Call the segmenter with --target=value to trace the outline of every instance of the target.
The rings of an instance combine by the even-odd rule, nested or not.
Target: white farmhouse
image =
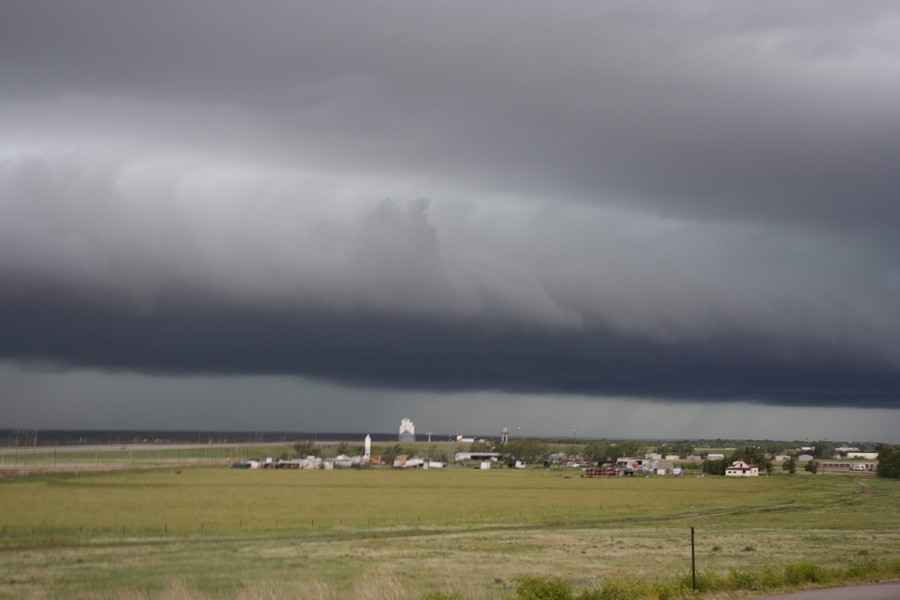
[[[726,468],[725,476],[749,476],[754,477],[759,475],[759,469],[757,465],[751,465],[743,461],[736,461]]]

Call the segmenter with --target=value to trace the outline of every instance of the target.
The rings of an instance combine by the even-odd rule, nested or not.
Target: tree
[[[350,444],[346,441],[339,441],[336,446],[336,455],[346,454]]]
[[[588,443],[582,452],[585,460],[592,464],[604,463],[610,461],[610,443],[606,440],[599,440]]]
[[[541,462],[547,457],[548,453],[547,446],[538,440],[532,439],[516,439],[507,443],[503,448],[503,454],[508,464],[514,464],[516,460],[528,463],[534,463]]]
[[[773,455],[780,455],[784,453],[786,449],[784,443],[768,443],[765,447],[766,453]]]
[[[495,452],[495,447],[494,443],[486,440],[484,441],[478,441],[472,442],[470,446],[469,451],[474,453],[485,452]]]
[[[835,454],[835,447],[832,443],[824,441],[818,441],[814,443],[814,450],[812,451],[812,455],[817,458],[832,459]]]
[[[395,444],[386,448],[381,454],[383,462],[387,464],[392,465],[397,457],[398,455],[402,454],[402,448],[399,444]]]
[[[425,456],[428,460],[433,461],[447,462],[448,458],[447,453],[435,444],[431,444],[426,447],[424,452]]]
[[[634,457],[643,454],[645,446],[643,442],[633,441],[626,441],[610,445],[608,458],[611,462],[623,457]]]
[[[808,461],[804,467],[805,470],[813,474],[816,474],[818,469],[818,463],[815,461]]]
[[[876,472],[879,477],[886,478],[900,479],[900,446],[883,445],[879,449],[878,463]]]
[[[725,475],[727,465],[725,460],[709,460],[707,459],[703,461],[703,473],[710,475]]]
[[[320,450],[316,447],[314,442],[310,440],[302,440],[294,443],[293,448],[296,456],[300,457],[315,456],[319,456]]]
[[[786,471],[790,474],[795,474],[796,468],[796,461],[794,456],[790,456],[787,460],[782,463],[782,469]]]
[[[676,442],[674,443],[665,443],[656,448],[659,454],[666,455],[674,454],[680,457],[685,457],[692,454],[694,447],[692,442]]]

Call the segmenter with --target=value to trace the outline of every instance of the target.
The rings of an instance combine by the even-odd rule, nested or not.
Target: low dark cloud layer
[[[0,14],[0,360],[166,374],[297,374],[346,383],[424,390],[529,392],[690,400],[900,408],[900,40],[900,9],[890,2],[757,5],[709,3],[461,3],[377,2],[351,7],[314,3],[138,5],[102,2],[6,3]]]

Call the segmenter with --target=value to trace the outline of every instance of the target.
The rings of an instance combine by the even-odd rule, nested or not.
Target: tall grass
[[[696,591],[693,587],[693,578],[690,573],[671,579],[648,579],[629,574],[624,574],[598,579],[589,588],[576,592],[572,584],[557,577],[526,577],[517,579],[516,597],[521,600],[674,600],[724,592],[739,592],[743,591],[764,592],[785,591],[834,583],[868,583],[897,578],[900,574],[900,560],[879,561],[868,559],[840,568],[830,568],[806,561],[785,564],[779,567],[768,566],[760,569],[748,570],[731,569],[725,576],[708,569],[696,575]]]

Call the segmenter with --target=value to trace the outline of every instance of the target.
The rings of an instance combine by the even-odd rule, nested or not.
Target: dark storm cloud
[[[75,2],[61,6],[16,4],[4,8],[2,73],[8,98],[25,103],[83,96],[104,115],[116,101],[135,101],[156,107],[235,110],[219,128],[191,141],[194,126],[157,113],[154,124],[182,144],[222,144],[280,157],[389,173],[447,178],[496,189],[618,203],[691,218],[799,219],[897,224],[900,85],[897,80],[899,10],[892,4],[790,3],[779,8],[694,2],[674,7],[666,3],[604,3],[599,6],[510,3],[434,5],[415,3],[368,3],[353,8],[310,3],[250,5],[195,2],[172,9],[112,6],[106,2]]]
[[[52,361],[77,361],[105,368],[165,374],[207,373],[300,374],[357,384],[449,391],[494,390],[680,398],[694,400],[749,400],[794,405],[850,405],[860,407],[896,406],[900,374],[890,370],[870,371],[843,364],[776,364],[759,358],[751,340],[732,340],[725,357],[720,347],[706,348],[693,344],[658,345],[599,331],[562,335],[536,335],[518,332],[486,332],[477,328],[373,314],[341,315],[279,314],[216,309],[211,313],[209,303],[180,302],[177,309],[159,311],[154,317],[117,314],[62,301],[37,307],[5,302],[2,309],[18,317],[4,326],[0,353]]]
[[[900,407],[900,249],[896,240],[900,214],[900,12],[894,3],[784,3],[774,6],[709,3],[364,3],[183,3],[171,6],[75,2],[5,3],[0,13],[0,358],[153,372],[295,373],[354,383],[426,389],[529,391]]]

